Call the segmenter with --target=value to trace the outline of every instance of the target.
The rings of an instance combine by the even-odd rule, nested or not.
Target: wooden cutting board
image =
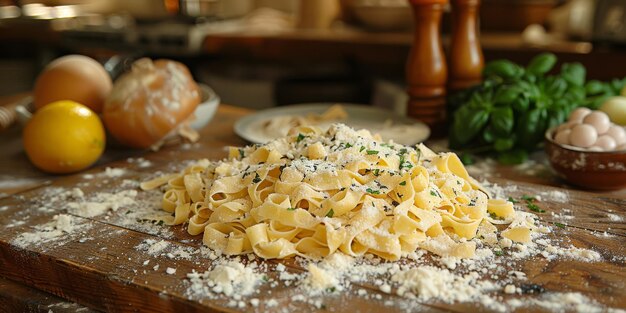
[[[42,186],[0,199],[0,252],[1,256],[0,275],[18,283],[44,291],[94,309],[121,312],[142,310],[157,312],[230,312],[251,310],[251,306],[239,309],[228,305],[229,299],[225,297],[214,299],[191,299],[187,293],[186,274],[194,271],[203,272],[210,268],[212,260],[198,255],[187,258],[172,258],[165,255],[151,256],[137,247],[149,240],[164,240],[173,248],[194,251],[201,247],[201,236],[189,236],[182,227],[160,226],[172,232],[172,236],[140,230],[123,222],[126,211],[123,207],[111,214],[87,218],[75,216],[86,229],[77,237],[68,236],[61,244],[30,245],[22,249],[11,243],[21,233],[33,231],[33,226],[49,222],[61,210],[57,209],[39,210],[44,205],[39,199],[50,196],[50,190],[59,187],[67,190],[79,186],[86,195],[112,190],[118,190],[125,181],[143,181],[159,171],[169,171],[174,163],[202,158],[218,159],[227,155],[224,146],[244,144],[232,134],[232,124],[239,113],[218,115],[210,132],[205,133],[201,144],[174,147],[144,156],[151,164],[148,168],[123,159],[105,166],[126,169],[121,177],[102,176],[104,166],[76,175],[59,178],[50,185]],[[528,283],[539,284],[549,291],[580,292],[601,304],[616,308],[626,309],[626,253],[624,242],[626,235],[626,198],[619,195],[598,194],[523,183],[514,183],[518,187],[508,195],[518,198],[524,195],[535,195],[555,190],[569,194],[567,204],[546,199],[538,204],[547,212],[538,214],[541,220],[548,223],[564,223],[564,228],[554,227],[555,231],[551,236],[563,238],[577,247],[590,248],[601,253],[604,261],[593,263],[562,259],[549,261],[541,257],[534,257],[521,261],[517,267],[528,274]],[[371,282],[351,285],[347,291],[321,297],[323,306],[319,311],[401,312],[404,299],[394,294],[383,293]],[[318,311],[307,303],[292,301],[295,289],[280,285],[273,288],[264,283],[255,297],[260,299],[259,311],[285,307],[293,311]],[[434,301],[415,306],[414,310],[430,312],[485,310],[479,303],[445,303]],[[292,273],[305,271],[293,260],[277,261],[270,260],[271,265],[282,261]],[[381,294],[380,299],[358,297],[354,291],[363,288],[371,294]],[[563,212],[564,207],[576,218],[565,220],[552,214]],[[268,308],[265,300],[272,298],[278,301],[278,307]],[[506,186],[513,183],[504,179],[496,178],[493,182]],[[531,297],[528,295],[502,295],[503,299]],[[525,307],[519,311],[537,311],[537,307]],[[84,174],[91,174],[102,179],[86,178]],[[177,270],[172,274],[166,274],[167,267]],[[269,272],[269,280],[276,278],[276,273]],[[614,215],[621,217],[621,222],[610,218]]]

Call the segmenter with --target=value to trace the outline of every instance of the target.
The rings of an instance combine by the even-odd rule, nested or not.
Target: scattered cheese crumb
[[[380,286],[379,289],[383,292],[388,294],[391,293],[391,286],[387,284],[384,284]]]
[[[516,287],[513,285],[509,284],[505,286],[504,291],[507,294],[514,294],[516,291]]]

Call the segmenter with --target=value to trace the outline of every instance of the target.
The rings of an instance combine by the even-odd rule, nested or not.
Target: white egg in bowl
[[[615,150],[611,151],[599,151],[593,147],[592,149],[577,147],[572,145],[559,143],[555,142],[555,135],[558,127],[554,127],[546,132],[545,137],[545,150],[550,163],[559,176],[569,183],[586,189],[597,190],[614,190],[626,188],[626,149]]]

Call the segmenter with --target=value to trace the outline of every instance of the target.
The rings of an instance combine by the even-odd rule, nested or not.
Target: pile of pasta
[[[187,230],[192,235],[203,234],[203,242],[208,247],[226,254],[254,253],[263,258],[287,258],[297,255],[310,258],[322,258],[338,251],[354,256],[370,253],[389,260],[395,260],[420,248],[426,249],[438,254],[459,257],[473,257],[476,244],[472,238],[495,236],[497,229],[493,224],[511,224],[501,235],[517,242],[529,241],[532,221],[516,213],[512,203],[501,199],[494,199],[469,175],[455,153],[436,154],[423,145],[413,148],[382,141],[365,130],[356,131],[342,124],[333,124],[325,133],[314,127],[303,126],[291,130],[288,136],[264,144],[230,149],[229,158],[219,161],[200,160],[179,173],[160,177],[142,184],[143,190],[163,186],[162,208],[171,214],[163,218],[167,224],[176,225],[187,223]]]

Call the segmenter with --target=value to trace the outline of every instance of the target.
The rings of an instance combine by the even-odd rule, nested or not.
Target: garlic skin
[[[130,72],[123,75],[114,83],[113,88],[103,108],[103,118],[106,128],[116,140],[125,145],[136,148],[148,148],[155,145],[176,128],[192,114],[199,103],[201,98],[198,87],[186,66],[178,62],[164,59],[153,61],[147,58],[143,58],[134,63]]]

